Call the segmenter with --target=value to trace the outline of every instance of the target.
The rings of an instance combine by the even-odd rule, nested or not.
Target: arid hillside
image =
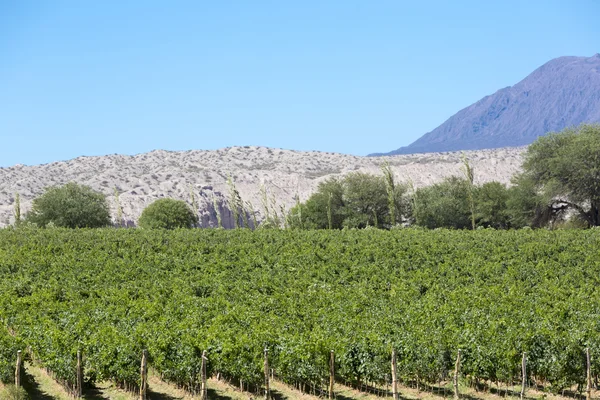
[[[159,150],[133,156],[115,155],[92,157],[79,157],[71,160],[33,166],[16,165],[8,168],[0,168],[0,227],[12,224],[15,193],[21,194],[23,212],[28,211],[32,199],[41,194],[47,186],[61,185],[72,181],[90,186],[106,195],[115,216],[116,204],[115,188],[118,193],[125,221],[133,226],[144,207],[159,198],[168,197],[186,200],[191,204],[193,193],[200,212],[202,227],[217,226],[215,203],[220,210],[224,226],[230,227],[232,221],[227,205],[229,189],[227,180],[231,176],[243,200],[250,203],[260,219],[264,209],[261,191],[263,185],[267,192],[269,206],[279,212],[292,206],[297,196],[304,201],[316,188],[318,183],[332,176],[358,171],[380,174],[380,164],[388,161],[399,181],[410,182],[416,187],[432,184],[450,175],[461,175],[461,152],[402,155],[383,157],[362,157],[332,153],[295,151],[251,146],[245,146],[208,151],[196,150],[177,152]],[[474,168],[476,182],[499,181],[508,184],[513,174],[520,170],[523,147],[463,152]]]

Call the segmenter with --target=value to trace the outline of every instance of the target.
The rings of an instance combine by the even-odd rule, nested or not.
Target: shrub
[[[144,209],[139,219],[138,224],[141,228],[157,229],[193,228],[197,223],[197,217],[187,204],[184,201],[171,199],[159,199],[154,202]]]
[[[28,395],[26,391],[21,387],[16,386],[11,384],[12,385],[6,385],[0,392],[0,400],[24,400],[28,399]]]
[[[93,190],[90,187],[73,183],[69,183],[63,186],[53,187],[46,190],[45,193],[33,200],[32,210],[27,214],[26,221],[41,227],[45,227],[50,224],[57,227],[78,228],[96,228],[110,225],[111,221],[109,208],[104,195]]]

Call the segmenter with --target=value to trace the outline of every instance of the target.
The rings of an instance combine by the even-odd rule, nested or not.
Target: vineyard
[[[83,352],[85,381],[110,380],[125,386],[139,384],[140,354],[147,348],[151,366],[166,380],[197,391],[203,350],[209,355],[208,372],[251,387],[260,386],[263,378],[263,349],[268,349],[270,367],[283,382],[322,388],[328,385],[330,350],[336,353],[336,379],[347,384],[386,384],[390,378],[390,353],[396,351],[398,374],[403,380],[434,384],[451,374],[457,352],[461,348],[462,375],[496,384],[520,380],[522,352],[527,352],[529,381],[553,391],[586,381],[585,348],[590,347],[593,374],[600,372],[600,231],[530,231],[365,230],[361,231],[201,230],[161,231],[134,229],[76,230],[48,229],[7,229],[0,232],[0,380],[7,382],[13,378],[16,349],[26,349],[60,380],[72,385],[76,379],[77,351]]]

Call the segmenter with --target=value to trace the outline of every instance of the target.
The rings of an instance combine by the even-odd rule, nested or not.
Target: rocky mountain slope
[[[200,213],[202,226],[208,227],[217,225],[215,203],[226,228],[233,225],[227,202],[229,190],[226,180],[231,176],[243,200],[251,203],[259,218],[263,213],[261,187],[266,188],[270,209],[289,209],[294,203],[297,195],[303,202],[316,188],[318,183],[332,176],[358,171],[380,174],[381,163],[388,161],[399,181],[411,182],[417,187],[431,184],[451,175],[461,175],[461,153],[438,153],[372,158],[320,152],[304,152],[247,146],[208,151],[195,150],[182,152],[155,151],[134,156],[114,155],[95,157],[80,157],[72,160],[34,166],[17,165],[9,168],[0,168],[0,226],[12,225],[15,193],[20,193],[23,212],[28,211],[32,199],[41,194],[47,186],[61,185],[72,181],[90,186],[106,195],[114,216],[117,202],[114,193],[116,188],[125,219],[129,225],[134,225],[144,207],[159,198],[167,197],[186,200],[190,205],[193,192]],[[508,183],[512,175],[520,169],[522,148],[501,149],[465,152],[475,170],[476,179],[479,183],[494,180]]]
[[[600,122],[600,53],[590,57],[561,57],[550,61],[536,70],[516,85],[502,89],[491,95],[460,111],[434,130],[426,134],[410,145],[391,152],[386,155],[444,151],[452,151],[529,145],[539,136],[571,126],[575,126],[585,122],[591,123]]]

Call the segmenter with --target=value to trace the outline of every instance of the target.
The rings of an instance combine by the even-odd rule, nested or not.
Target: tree
[[[415,194],[414,218],[417,225],[433,229],[443,227],[461,229],[471,227],[471,214],[469,196],[469,192],[470,188],[467,180],[452,176],[446,179],[440,183],[418,189]]]
[[[309,229],[329,229],[331,220],[331,229],[342,229],[344,218],[344,199],[343,201],[344,189],[342,179],[332,177],[319,183],[317,190],[305,203],[298,204],[289,212],[292,215],[291,222],[292,227],[301,227]],[[302,221],[299,220],[298,215],[302,215]]]
[[[394,214],[393,218],[397,221],[398,217],[405,217],[409,206],[406,199],[406,186],[397,184],[390,187],[383,176],[376,176],[368,173],[354,172],[342,178],[332,178],[320,183],[316,192],[304,203],[297,204],[290,212],[290,225],[294,227],[301,227],[309,229],[320,229],[363,228],[370,226],[387,228],[393,225],[392,220],[391,209]],[[297,216],[302,215],[301,221]]]
[[[474,172],[473,168],[470,164],[466,156],[463,153],[462,157],[463,169],[468,186],[468,195],[471,217],[471,226],[474,231],[476,226],[475,217],[475,197]]]
[[[123,209],[120,200],[119,193],[117,187],[114,187],[113,194],[114,192],[114,198],[116,210],[116,215],[115,224],[117,227],[121,227],[124,225],[123,214]]]
[[[229,202],[229,206],[232,213],[232,217],[234,224],[234,228],[238,229],[239,225],[239,210],[242,203],[241,197],[236,187],[232,176],[230,175],[227,182],[229,189],[230,195]]]
[[[474,207],[473,217],[477,226],[494,228],[499,229],[507,229],[510,225],[510,216],[507,207],[507,202],[509,198],[509,190],[505,185],[499,182],[493,181],[473,188]]]
[[[539,228],[545,226],[552,220],[556,218],[556,214],[550,206],[550,199],[546,199],[538,190],[535,182],[524,174],[519,174],[512,179],[513,186],[508,189],[508,197],[506,203],[511,228],[520,228],[528,226],[534,228]]]
[[[584,124],[576,128],[568,128],[558,133],[553,133],[539,138],[528,148],[523,166],[524,174],[524,179],[530,180],[534,184],[536,193],[541,194],[548,202],[550,216],[555,216],[567,210],[573,211],[591,226],[600,226],[600,124],[590,125]]]
[[[16,192],[15,196],[14,211],[14,217],[15,219],[14,226],[20,226],[21,222],[22,222],[21,215],[21,207],[20,194]]]
[[[26,216],[27,221],[41,227],[45,227],[49,224],[59,227],[76,228],[93,228],[102,227],[110,225],[111,221],[108,204],[104,195],[93,190],[89,187],[71,182],[63,186],[57,187],[52,187],[46,190],[45,193],[33,200],[31,211]]]
[[[367,173],[355,172],[346,176],[343,182],[344,192],[343,196],[344,206],[344,220],[343,225],[350,228],[364,228],[368,226],[381,227],[383,223],[389,215],[388,200],[388,191],[384,178]]]
[[[396,225],[396,207],[397,203],[396,194],[396,187],[394,175],[390,165],[386,161],[381,167],[384,178],[386,185],[386,189],[388,197],[388,202],[390,225],[392,226]]]
[[[184,201],[166,198],[155,201],[144,209],[138,221],[138,225],[143,228],[154,229],[163,229],[192,228],[197,224],[198,220],[195,214]]]

